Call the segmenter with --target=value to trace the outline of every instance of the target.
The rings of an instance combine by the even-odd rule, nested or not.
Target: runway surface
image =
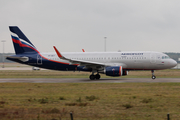
[[[144,82],[145,83],[160,83],[167,82],[165,83],[170,82],[180,82],[180,78],[158,78],[154,80],[153,80],[150,78],[103,78],[99,80],[90,80],[87,78],[0,78],[0,83],[140,83]]]

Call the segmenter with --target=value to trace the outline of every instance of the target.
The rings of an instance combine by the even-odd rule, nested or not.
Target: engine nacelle
[[[109,67],[106,67],[105,70],[105,74],[108,76],[122,76],[123,74],[122,66],[113,66]]]
[[[123,76],[128,75],[128,71],[122,69],[122,66],[112,66],[110,67],[106,67],[105,70],[105,74],[108,76],[115,76],[113,77],[118,76]]]

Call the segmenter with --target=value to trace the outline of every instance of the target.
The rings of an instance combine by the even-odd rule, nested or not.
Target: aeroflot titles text
[[[143,55],[143,53],[123,53],[120,55]]]

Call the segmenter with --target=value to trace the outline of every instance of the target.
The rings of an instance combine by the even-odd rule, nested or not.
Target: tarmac
[[[157,78],[154,80],[150,78],[120,78],[122,77],[116,78],[102,78],[98,80],[91,80],[88,78],[0,78],[0,83],[174,83],[172,82],[176,83],[180,82],[180,78],[159,78],[156,76]],[[32,67],[9,67],[1,68],[0,66],[0,70],[32,70]],[[42,69],[40,70],[44,70],[46,69]]]
[[[157,78],[154,80],[153,80],[150,78],[104,78],[97,80],[91,80],[87,78],[0,78],[0,83],[176,83],[180,82],[180,78]]]

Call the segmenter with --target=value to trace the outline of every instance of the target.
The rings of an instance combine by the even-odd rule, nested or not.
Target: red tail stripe
[[[19,44],[19,46],[23,47],[27,47],[32,49],[39,53],[39,51],[30,46],[22,44],[20,41],[21,40],[17,40],[12,38],[12,41],[15,43]]]

